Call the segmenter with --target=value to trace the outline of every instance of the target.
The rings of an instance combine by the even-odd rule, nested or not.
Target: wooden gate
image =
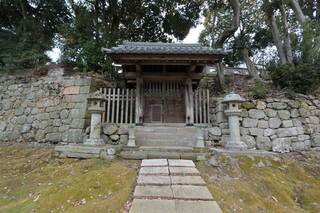
[[[209,89],[198,89],[193,92],[194,97],[193,99],[194,101],[194,123],[199,124],[205,124],[210,123],[210,114],[209,105],[210,101],[209,94]]]
[[[103,115],[103,122],[112,123],[134,123],[135,109],[135,89],[117,88],[101,88],[100,91],[104,95],[105,99],[104,105],[105,109],[105,113]]]
[[[143,106],[144,115],[143,115],[145,123],[185,123],[185,107],[184,86],[184,82],[180,81],[164,81],[160,82],[154,81],[144,82],[143,88],[144,100],[144,108]]]

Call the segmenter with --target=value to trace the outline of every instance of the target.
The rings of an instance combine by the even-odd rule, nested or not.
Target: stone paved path
[[[156,159],[150,159],[142,161],[141,167],[137,181],[137,185],[134,192],[134,199],[129,213],[222,213],[220,208],[213,198],[206,186],[206,184],[199,174],[199,171],[195,168],[195,164],[190,160],[178,160]]]

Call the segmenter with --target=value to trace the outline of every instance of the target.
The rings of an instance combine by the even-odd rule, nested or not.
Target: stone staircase
[[[162,146],[191,147],[195,147],[197,139],[197,127],[185,127],[163,126],[143,126],[141,127],[136,127],[135,132],[136,142],[137,146]]]
[[[122,152],[120,154],[121,157],[127,159],[149,159],[156,158],[179,159],[204,160],[207,154],[205,149],[201,148],[196,148],[197,138],[199,133],[197,127],[173,126],[140,126],[135,128],[134,132],[136,143],[136,147],[124,147]]]
[[[150,159],[142,161],[135,189],[133,195],[133,201],[129,213],[223,213],[217,202],[213,198],[199,172],[192,161],[188,160],[178,160],[156,159]]]

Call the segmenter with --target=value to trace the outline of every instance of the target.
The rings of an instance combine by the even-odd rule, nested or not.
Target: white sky
[[[200,33],[204,28],[203,24],[201,23],[195,27],[190,29],[189,33],[186,37],[182,42],[183,43],[198,43],[198,40]],[[47,51],[46,54],[51,58],[53,62],[57,62],[60,57],[61,53],[60,49],[58,48],[54,48],[50,51]]]

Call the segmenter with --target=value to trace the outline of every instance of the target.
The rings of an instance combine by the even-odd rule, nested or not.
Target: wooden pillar
[[[194,103],[193,96],[192,83],[192,79],[190,78],[189,77],[186,81],[186,89],[185,87],[186,94],[186,98],[185,96],[186,102],[186,121],[187,125],[193,125],[194,123]]]
[[[143,123],[143,86],[143,80],[141,76],[142,70],[140,65],[136,65],[137,78],[136,79],[136,98],[135,117],[135,121],[136,125],[142,125]]]

